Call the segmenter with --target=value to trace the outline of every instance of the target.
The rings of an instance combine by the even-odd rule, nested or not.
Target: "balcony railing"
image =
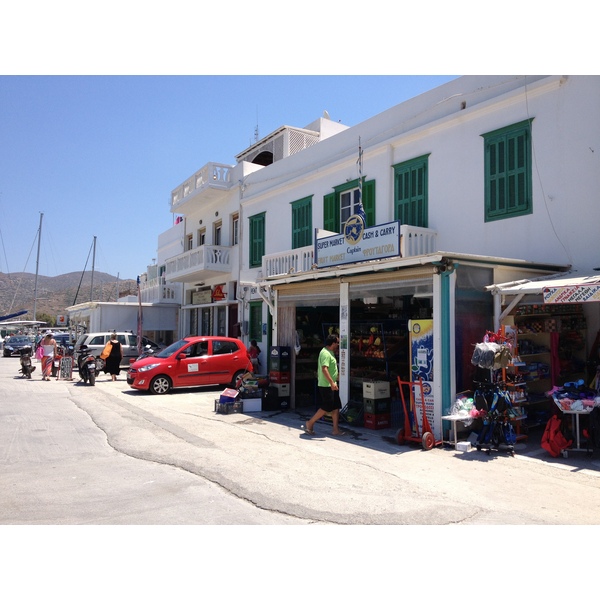
[[[165,277],[167,282],[171,281],[190,282],[194,279],[202,278],[213,272],[228,273],[232,271],[231,260],[231,247],[208,245],[204,245],[188,251],[170,259],[165,262]]]
[[[178,283],[167,283],[164,277],[158,277],[145,282],[140,283],[140,291],[141,301],[145,303],[165,303],[182,304],[182,286]]]
[[[226,190],[230,188],[232,167],[228,165],[217,163],[208,163],[172,192],[171,197],[171,206],[172,212],[180,212],[178,209],[187,202],[189,196],[209,188],[221,190]]]
[[[262,271],[265,278],[278,275],[298,273],[312,270],[314,262],[314,246],[307,246],[301,248],[267,255],[262,258]],[[430,229],[405,225],[401,225],[400,230],[401,238],[400,242],[401,256],[405,258],[434,253],[436,249],[437,231]]]

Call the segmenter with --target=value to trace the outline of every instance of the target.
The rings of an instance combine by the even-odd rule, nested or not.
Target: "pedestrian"
[[[251,362],[254,368],[254,373],[258,373],[260,365],[260,361],[259,356],[261,352],[260,348],[259,348],[255,339],[251,339],[250,346],[248,352],[250,356]]]
[[[120,364],[122,360],[123,354],[121,343],[118,341],[116,333],[112,333],[100,356],[105,362],[104,372],[111,374],[112,381],[116,381],[120,371]]]
[[[42,380],[49,381],[52,373],[52,368],[56,351],[56,343],[51,332],[47,332],[44,338],[42,339],[41,344],[43,352],[42,357]]]
[[[317,384],[319,395],[319,402],[317,411],[310,420],[305,423],[304,428],[306,433],[310,435],[314,435],[314,423],[327,414],[331,415],[333,427],[331,435],[341,436],[345,433],[339,430],[339,412],[341,408],[341,402],[339,397],[338,378],[338,367],[335,352],[339,347],[339,339],[337,335],[331,334],[326,337],[324,348],[321,351],[318,358]]]

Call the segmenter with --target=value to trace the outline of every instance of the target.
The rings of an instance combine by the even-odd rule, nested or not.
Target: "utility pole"
[[[42,221],[43,217],[43,213],[40,213],[40,220],[38,232],[38,243],[37,250],[36,269],[35,280],[34,293],[33,316],[33,321],[37,320],[36,316],[37,304],[37,289],[39,266],[40,249],[41,241]]]

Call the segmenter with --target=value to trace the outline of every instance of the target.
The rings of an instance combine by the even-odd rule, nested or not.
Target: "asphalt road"
[[[548,561],[565,551],[588,557],[595,543],[596,528],[455,527],[462,525],[600,525],[600,457],[571,453],[568,459],[554,459],[534,444],[519,444],[514,458],[503,453],[459,452],[447,447],[425,451],[413,446],[397,446],[391,432],[345,427],[345,437],[331,437],[329,424],[317,423],[314,437],[305,436],[301,427],[313,410],[221,415],[213,411],[220,388],[176,392],[159,398],[129,389],[123,373],[116,383],[102,374],[94,387],[67,380],[42,382],[39,366],[31,381],[20,378],[18,359],[0,358],[0,521],[2,537],[0,556],[11,598],[31,598],[59,588],[63,598],[79,598],[84,587],[89,598],[154,597],[199,591],[207,577],[233,595],[245,593],[259,583],[262,597],[280,598],[283,584],[288,597],[337,594],[342,588],[356,597],[394,593],[408,583],[446,598],[463,598],[465,583],[478,589],[489,584],[489,562],[501,556],[523,575],[518,591],[557,596],[574,592],[580,579],[547,577]],[[182,528],[85,527],[81,525],[188,525]],[[499,586],[485,594],[492,599],[505,595],[505,587]],[[404,527],[328,527],[324,525],[383,525]],[[233,525],[237,527],[195,527],[200,525]],[[466,580],[455,576],[471,570]],[[246,525],[280,526],[258,529]],[[321,525],[290,528],[286,525]]]
[[[424,451],[418,447],[398,446],[379,432],[347,428],[344,438],[331,437],[329,424],[316,424],[316,437],[305,436],[300,426],[312,411],[218,415],[213,411],[219,388],[178,392],[157,397],[129,389],[124,372],[116,383],[102,374],[93,388],[80,383],[75,371],[73,381],[42,381],[38,369],[31,380],[20,379],[17,359],[1,358],[0,363],[0,474],[2,485],[0,500],[0,524],[377,524],[381,525],[508,524],[513,525],[600,524],[600,473],[596,457],[545,460],[518,453],[513,457],[501,453],[457,452],[447,447]]]

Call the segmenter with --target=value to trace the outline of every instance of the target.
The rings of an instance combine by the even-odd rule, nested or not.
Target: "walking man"
[[[335,353],[339,347],[339,339],[337,335],[329,335],[325,341],[325,347],[321,350],[318,360],[318,375],[319,407],[317,411],[310,420],[306,422],[304,427],[305,431],[308,435],[314,435],[314,423],[327,414],[331,414],[333,427],[331,435],[340,436],[345,434],[339,430],[339,411],[341,408],[341,402],[339,397],[338,378],[338,368]]]

